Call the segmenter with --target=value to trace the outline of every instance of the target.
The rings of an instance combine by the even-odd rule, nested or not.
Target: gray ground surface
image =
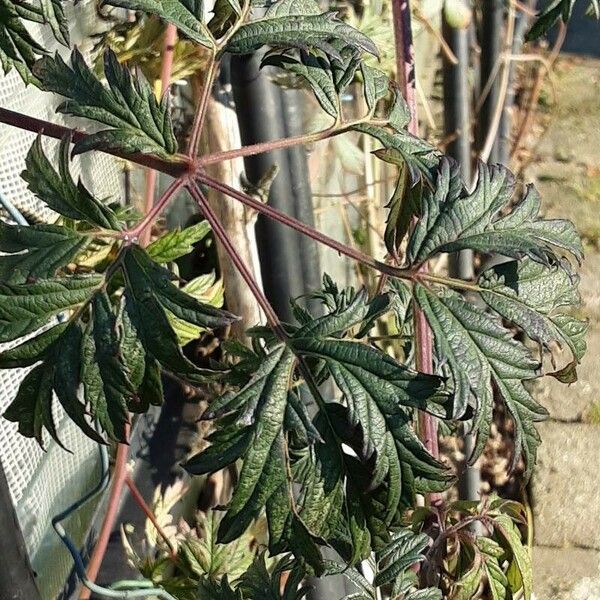
[[[564,56],[557,66],[554,76],[555,102],[549,110],[549,124],[535,151],[536,158],[526,171],[526,179],[534,181],[543,196],[545,215],[567,217],[574,221],[586,241],[586,261],[581,271],[582,313],[590,319],[588,352],[581,366],[579,381],[568,388],[549,381],[539,391],[538,397],[551,412],[551,420],[540,427],[543,442],[531,490],[531,499],[534,515],[534,580],[537,600],[600,600],[600,487],[598,480],[600,459],[600,284],[600,140],[600,59]],[[578,50],[580,42],[600,57],[600,24],[578,21],[566,48]],[[590,35],[589,25],[594,26],[595,36]]]

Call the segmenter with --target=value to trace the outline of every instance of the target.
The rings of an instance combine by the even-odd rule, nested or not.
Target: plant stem
[[[188,146],[187,155],[191,160],[198,155],[200,140],[203,127],[206,116],[206,111],[212,90],[218,68],[215,50],[213,50],[211,56],[199,103],[196,112]]]
[[[186,178],[180,177],[172,182],[171,184],[142,220],[131,230],[123,232],[122,237],[131,242],[138,240],[149,226],[152,224],[157,217],[166,207],[174,196],[186,183]]]
[[[392,0],[393,22],[396,52],[397,77],[411,113],[411,119],[408,129],[414,135],[418,135],[418,126],[416,101],[414,49],[412,37],[410,7],[409,0]],[[417,367],[422,372],[433,373],[433,338],[424,313],[415,305],[414,316],[416,351],[415,355]],[[419,411],[419,429],[421,438],[426,448],[435,458],[439,457],[437,425],[435,418],[423,411]],[[433,505],[441,503],[441,495],[437,493],[428,494],[428,501]]]
[[[242,157],[246,157],[304,144],[308,144],[334,137],[352,130],[354,127],[367,121],[374,124],[387,125],[387,121],[369,119],[367,118],[354,121],[338,126],[334,126],[325,130],[282,139],[259,143],[236,149],[224,151],[208,155],[199,159],[198,164],[204,166],[224,161]]]
[[[117,516],[121,496],[127,474],[127,459],[129,451],[129,444],[118,443],[115,460],[115,464],[112,477],[112,485],[109,496],[106,513],[99,533],[98,538],[86,570],[87,576],[91,582],[95,582],[99,572]],[[85,587],[80,591],[79,600],[89,600],[91,596],[91,592],[89,588]],[[130,425],[127,423],[125,435],[129,437],[130,429]]]
[[[172,559],[176,559],[177,555],[177,549],[167,535],[159,523],[153,511],[147,504],[145,500],[131,476],[127,474],[125,478],[125,483],[129,489],[134,500],[138,505],[152,524],[169,549]]]
[[[199,206],[202,211],[204,216],[209,223],[216,237],[220,242],[242,277],[246,282],[263,311],[269,325],[279,337],[284,341],[287,337],[279,319],[270,303],[258,285],[253,275],[236,250],[219,220],[211,207],[204,193],[196,183],[192,182],[188,187],[190,193]]]
[[[24,130],[54,138],[59,139],[72,134],[74,143],[87,138],[88,134],[76,129],[62,126],[0,107],[0,122]],[[177,154],[170,160],[151,155],[139,153],[125,154],[112,149],[101,150],[106,153],[164,173],[176,177],[189,173],[191,165],[187,158]]]
[[[160,87],[157,91],[159,96],[166,92],[169,86],[172,73],[175,46],[177,39],[177,29],[174,25],[169,23],[165,28],[163,44],[161,70]],[[148,214],[152,209],[154,202],[154,197],[158,172],[153,169],[149,169],[146,173],[144,207],[144,214]],[[143,233],[141,241],[143,245],[147,245],[150,239],[150,231],[149,229]]]
[[[259,212],[289,227],[342,254],[376,270],[394,277],[409,279],[415,274],[412,270],[400,269],[379,261],[364,253],[332,238],[292,217],[276,209],[205,174],[197,175],[197,180],[218,191],[225,194]]]

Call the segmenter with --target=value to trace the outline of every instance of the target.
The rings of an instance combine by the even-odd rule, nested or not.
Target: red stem
[[[87,576],[90,581],[95,582],[100,569],[117,516],[122,491],[127,475],[127,460],[129,449],[128,444],[118,444],[115,460],[115,465],[112,477],[112,485],[109,496],[106,513],[99,534],[98,539],[87,568]],[[89,600],[91,596],[91,592],[88,587],[83,587],[79,596],[79,600]],[[130,427],[127,423],[125,435],[129,437]]]
[[[174,58],[174,51],[177,38],[177,29],[174,25],[170,23],[166,25],[164,35],[162,57],[161,71],[159,95],[166,93],[170,83]],[[144,214],[146,215],[152,210],[158,173],[153,169],[149,169],[146,173],[144,207]],[[147,245],[150,240],[151,231],[149,227],[142,235],[141,240],[141,245]]]
[[[418,123],[416,99],[414,47],[412,37],[410,6],[409,0],[392,0],[393,24],[395,40],[396,54],[397,77],[411,114],[411,121],[409,125],[409,132],[418,136]],[[421,372],[433,373],[433,338],[424,313],[415,306],[414,317],[416,344],[416,359],[417,367]],[[419,414],[419,433],[426,448],[435,458],[439,458],[437,423],[434,417],[422,411]],[[435,505],[441,503],[441,494],[433,493],[427,497],[430,503]]]
[[[62,126],[0,107],[0,122],[24,130],[42,134],[57,139],[61,139],[67,135],[73,134],[73,143],[87,138],[88,134],[76,129]],[[121,153],[115,150],[103,150],[103,152],[135,163],[146,167],[158,170],[175,178],[190,172],[191,165],[186,157],[176,155],[172,161],[152,155],[138,153],[128,154]]]
[[[253,209],[295,230],[340,253],[369,267],[393,277],[410,278],[414,272],[410,270],[397,268],[379,261],[364,253],[332,238],[296,219],[274,208],[203,173],[195,178],[215,190],[227,195]]]
[[[125,478],[125,483],[129,489],[133,499],[143,511],[146,516],[151,522],[160,536],[167,545],[170,551],[172,560],[177,557],[177,550],[158,522],[151,508],[147,504],[132,478],[127,474]]]
[[[204,216],[210,224],[214,234],[223,246],[233,263],[249,287],[252,293],[261,307],[271,328],[279,335],[283,334],[283,340],[286,336],[281,327],[279,319],[270,303],[257,283],[253,275],[238,253],[223,226],[217,216],[211,208],[205,195],[196,183],[192,183],[187,187],[190,193],[199,206]]]

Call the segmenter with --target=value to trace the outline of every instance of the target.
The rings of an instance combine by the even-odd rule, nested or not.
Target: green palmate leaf
[[[89,300],[102,283],[102,278],[98,276],[74,277],[66,279],[49,279],[30,284],[0,284],[0,342],[8,342],[33,332],[47,324],[53,316],[77,306]]]
[[[309,84],[323,110],[333,117],[337,117],[339,113],[339,101],[338,94],[332,73],[326,60],[322,57],[307,53],[299,58],[286,54],[268,54],[262,61],[262,66],[275,66],[303,79]]]
[[[518,262],[510,262],[499,265],[483,273],[478,282],[483,289],[480,293],[487,304],[505,319],[518,326],[533,340],[550,349],[553,343],[568,345],[573,357],[571,370],[574,374],[575,366],[582,358],[586,348],[585,339],[586,323],[561,312],[560,308],[576,306],[581,302],[577,286],[579,278],[558,267],[547,268],[543,265],[529,260]]]
[[[494,399],[494,387],[506,406],[515,424],[514,442],[515,446],[513,466],[522,452],[527,464],[526,476],[530,476],[540,439],[533,423],[546,419],[547,411],[536,403],[522,382],[537,377],[539,364],[524,345],[516,341],[497,319],[483,311],[454,292],[445,290],[437,294],[418,284],[415,288],[415,299],[424,312],[434,334],[436,349],[445,362],[443,368],[451,375],[454,385],[458,413],[470,403],[476,410],[474,425],[478,436],[474,457],[480,454],[489,435]]]
[[[244,455],[244,463],[227,514],[221,523],[218,540],[225,542],[232,540],[242,534],[253,519],[257,517],[269,498],[275,493],[286,480],[286,459],[284,446],[283,425],[288,392],[294,365],[294,355],[288,350],[281,346],[273,350],[248,384],[236,394],[228,394],[211,405],[207,418],[213,418],[231,411],[243,409],[238,420],[243,423],[253,424],[251,442]]]
[[[82,355],[83,331],[77,323],[71,323],[54,342],[45,350],[44,362],[33,369],[23,381],[15,398],[4,413],[4,417],[19,424],[19,430],[25,437],[34,437],[43,446],[42,434],[44,427],[59,444],[52,412],[53,391],[66,413],[83,432],[95,441],[102,443],[103,439],[90,425],[86,418],[85,406],[81,402],[78,394]]]
[[[170,324],[165,309],[186,321],[204,327],[217,327],[230,323],[234,316],[209,306],[204,305],[178,288],[170,281],[171,273],[151,260],[140,247],[131,246],[124,253],[122,260],[126,283],[125,296],[125,308],[132,327],[147,356],[155,360],[166,370],[175,375],[202,380],[207,373],[199,369],[185,358],[179,344],[177,337]]]
[[[422,205],[422,216],[409,240],[407,251],[407,262],[412,266],[418,265],[441,252],[453,252],[465,249],[471,249],[482,252],[494,252],[514,258],[530,257],[534,261],[544,264],[559,263],[564,256],[572,255],[579,261],[582,257],[581,241],[572,223],[562,220],[545,220],[539,218],[540,199],[536,190],[530,185],[525,195],[504,217],[501,212],[511,206],[515,185],[514,176],[502,166],[490,167],[480,162],[477,186],[472,193],[467,193],[463,188],[457,164],[443,158],[434,191],[426,191]]]
[[[68,47],[70,44],[70,40],[68,22],[64,11],[63,0],[40,0],[40,8],[45,22],[49,24],[55,38],[62,44]]]
[[[203,20],[203,0],[106,0],[104,3],[132,10],[136,10],[157,16],[166,21],[175,25],[186,37],[199,44],[209,48],[214,46],[214,42]]]
[[[320,50],[326,55],[341,62],[343,57],[332,42],[341,42],[347,47],[377,55],[377,48],[370,39],[349,25],[338,19],[335,13],[315,14],[306,14],[306,3],[300,3],[304,10],[297,12],[293,10],[292,3],[284,3],[285,11],[281,14],[277,11],[284,10],[274,5],[273,11],[262,19],[251,22],[239,28],[229,41],[226,49],[233,54],[248,54],[266,45],[276,48],[297,48],[303,50]]]
[[[88,66],[78,49],[72,52],[70,66],[57,54],[54,58],[44,57],[35,65],[35,72],[45,89],[69,98],[58,107],[59,112],[89,119],[111,127],[89,135],[76,143],[73,151],[76,155],[93,149],[120,151],[127,154],[136,152],[149,153],[168,158],[177,152],[177,143],[173,131],[167,94],[158,102],[150,85],[141,77],[134,78],[126,67],[119,64],[116,54],[109,49],[104,54],[104,74],[109,85],[105,87]]]
[[[59,269],[70,263],[88,245],[90,238],[81,235],[74,231],[56,225],[37,225],[29,227],[17,225],[8,225],[0,220],[0,251],[7,254],[0,257],[0,280],[9,283],[23,283],[40,279],[53,277]]]
[[[571,18],[573,9],[575,4],[575,0],[551,0],[546,2],[544,7],[538,15],[536,20],[526,36],[527,41],[535,40],[545,34],[556,25],[559,20],[566,24]],[[600,19],[600,8],[596,0],[590,0],[589,5],[589,13],[593,15],[596,19]]]
[[[26,167],[21,176],[29,184],[28,189],[53,210],[65,217],[79,221],[84,221],[92,225],[102,228],[117,230],[121,228],[119,221],[114,212],[91,194],[80,181],[76,184],[72,178],[69,168],[69,147],[72,139],[65,137],[61,142],[58,157],[58,172],[54,168],[44,152],[40,135],[38,136],[28,153],[25,161]]]
[[[533,582],[532,577],[533,571],[531,555],[528,547],[523,545],[520,533],[514,521],[507,514],[499,514],[494,519],[494,529],[500,533],[500,537],[499,541],[509,554],[510,558],[510,564],[508,574],[508,581],[512,592],[515,593],[522,590],[524,600],[530,600],[533,592]]]
[[[29,21],[35,23],[41,23],[45,20],[42,10],[38,7],[20,0],[0,0],[0,64],[5,75],[14,67],[26,84],[32,83],[37,85],[38,81],[32,72],[32,68],[38,57],[46,53],[45,49],[33,39],[23,21]]]
[[[170,231],[154,241],[146,249],[147,254],[156,262],[163,264],[173,261],[192,252],[195,244],[205,238],[211,230],[207,221],[202,221],[198,223],[182,230],[178,229]]]
[[[128,377],[119,353],[119,340],[116,324],[109,298],[105,293],[96,294],[92,302],[93,326],[92,335],[85,336],[83,348],[83,368],[82,379],[84,386],[86,399],[90,406],[90,411],[109,438],[119,441],[126,441],[126,426],[128,422],[128,406],[134,403],[136,390]]]
[[[427,535],[423,534],[415,534],[411,529],[403,529],[392,534],[390,542],[378,555],[378,569],[374,581],[375,586],[381,586],[394,581],[400,575],[406,571],[412,566],[424,560],[423,551],[427,548],[431,541]]]

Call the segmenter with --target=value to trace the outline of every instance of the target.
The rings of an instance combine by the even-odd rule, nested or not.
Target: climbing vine
[[[333,13],[321,12],[314,0],[277,0],[257,17],[252,10],[262,2],[218,0],[208,21],[202,3],[191,0],[109,0],[107,4],[146,13],[176,26],[180,34],[207,54],[205,85],[186,148],[181,150],[174,134],[168,93],[158,100],[149,84],[106,49],[102,74],[91,68],[76,48],[67,59],[49,54],[29,33],[24,22],[47,23],[60,43],[69,45],[67,20],[60,0],[31,5],[20,0],[0,0],[0,58],[5,72],[16,69],[25,82],[64,97],[58,112],[95,123],[92,132],[72,130],[0,108],[0,121],[39,133],[28,154],[23,178],[33,193],[59,216],[55,224],[24,226],[0,223],[0,343],[26,340],[0,354],[0,368],[32,367],[3,417],[17,423],[20,433],[44,445],[49,437],[61,444],[54,421],[54,402],[94,441],[127,443],[129,417],[163,401],[161,373],[198,386],[218,381],[224,392],[213,399],[203,417],[215,423],[209,446],[184,464],[191,475],[209,474],[240,461],[239,479],[214,536],[222,545],[236,541],[263,514],[268,524],[268,551],[279,560],[268,569],[263,554],[235,582],[208,572],[197,580],[198,598],[301,598],[304,576],[343,573],[358,589],[350,598],[376,598],[382,593],[407,600],[448,597],[470,598],[485,584],[494,599],[531,594],[531,566],[517,527],[525,521],[520,508],[501,499],[416,510],[417,496],[445,491],[454,481],[447,469],[420,439],[414,423],[422,413],[449,423],[467,421],[477,439],[471,462],[482,453],[489,435],[495,401],[503,402],[514,425],[514,465],[522,458],[530,476],[540,439],[534,425],[548,414],[529,392],[530,382],[546,374],[571,383],[585,349],[586,324],[569,312],[579,302],[576,269],[583,256],[581,242],[571,222],[540,217],[540,198],[532,186],[521,193],[507,168],[479,163],[476,186],[466,190],[456,164],[409,130],[412,114],[399,88],[364,57],[379,55],[374,42]],[[356,131],[378,142],[377,157],[398,167],[399,183],[390,204],[385,239],[389,258],[384,262],[349,247],[206,174],[206,165],[328,138]],[[378,292],[340,287],[326,275],[313,297],[324,309],[314,314],[292,299],[294,323],[281,323],[205,197],[208,189],[215,189],[383,275]],[[208,155],[197,153],[210,92],[224,54],[248,54],[268,46],[262,62],[305,82],[332,123],[323,131]],[[248,330],[249,347],[230,340],[223,363],[211,369],[197,367],[182,353],[182,325],[196,332],[228,326],[238,317],[208,303],[192,286],[183,286],[169,264],[189,251],[210,227],[245,280],[266,316],[266,325]],[[99,150],[169,174],[174,180],[151,210],[138,219],[99,199],[70,174],[73,156]],[[507,260],[468,281],[428,273],[426,265],[437,256],[466,249],[503,255]],[[182,189],[195,200],[206,221],[200,225],[166,234],[146,246],[139,241]],[[368,334],[382,316],[394,316],[400,335],[408,341],[401,356],[392,357],[373,344]],[[360,84],[366,111],[350,121],[344,113],[341,97],[352,82]],[[432,369],[419,360],[427,330],[434,339]],[[50,157],[43,136],[61,139],[57,158]],[[375,556],[375,576],[369,580],[358,567]],[[458,557],[452,582],[447,578],[450,546]],[[331,563],[323,554],[323,547],[334,548],[344,564]],[[571,354],[566,364],[556,364],[555,349],[563,347]],[[487,534],[475,538],[468,527],[477,521]],[[440,524],[435,535],[429,526],[433,517]]]

